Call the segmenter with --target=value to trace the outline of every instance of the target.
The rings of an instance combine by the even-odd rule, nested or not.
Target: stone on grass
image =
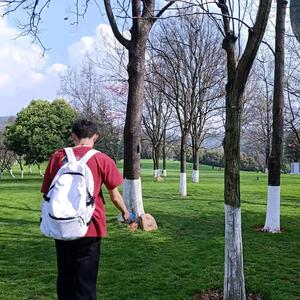
[[[147,231],[154,231],[158,229],[157,223],[156,222],[153,216],[147,213],[146,213],[142,215],[141,214],[140,220],[140,224],[139,224],[142,230]]]
[[[153,179],[157,182],[161,182],[165,180],[163,177],[159,176],[157,177],[156,177]]]

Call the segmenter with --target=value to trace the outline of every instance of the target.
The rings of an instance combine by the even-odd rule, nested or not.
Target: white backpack
[[[99,151],[94,150],[90,150],[79,160],[77,161],[72,148],[64,148],[68,161],[58,171],[52,182],[42,205],[42,218],[40,226],[41,232],[46,236],[61,240],[73,240],[85,236],[95,208],[93,193],[94,195],[94,182],[92,173],[86,162]]]

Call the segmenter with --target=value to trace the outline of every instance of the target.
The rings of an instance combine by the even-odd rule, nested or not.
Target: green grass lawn
[[[203,166],[200,171],[200,184],[194,184],[190,181],[191,173],[189,168],[188,196],[183,198],[178,195],[179,181],[178,162],[168,162],[168,176],[164,182],[153,182],[151,161],[142,161],[143,200],[146,212],[150,213],[156,218],[159,228],[157,232],[148,233],[140,231],[132,232],[116,222],[117,210],[107,200],[108,237],[102,241],[102,252],[98,290],[98,295],[100,300],[137,299],[193,299],[194,294],[211,289],[222,289],[223,281],[224,233],[223,192],[223,171]],[[300,299],[300,175],[282,175],[281,212],[281,222],[284,232],[280,234],[268,234],[257,232],[256,228],[264,223],[266,204],[267,178],[265,174],[241,172],[241,192],[245,275],[247,292],[255,292],[265,295],[266,299],[289,300]],[[30,175],[26,174],[24,179],[10,179],[6,173],[0,183],[0,300],[27,299],[55,299],[56,262],[53,241],[42,236],[39,231],[39,212],[41,197],[39,190],[42,179],[36,174]]]

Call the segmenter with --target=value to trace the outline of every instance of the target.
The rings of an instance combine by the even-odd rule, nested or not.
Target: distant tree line
[[[193,171],[199,171],[199,163],[224,167],[223,154],[221,150],[207,150],[205,144],[206,139],[220,141],[224,137],[224,61],[221,48],[217,42],[219,35],[207,18],[196,15],[183,15],[175,19],[169,19],[155,27],[151,41],[147,47],[148,58],[146,66],[144,104],[143,110],[141,158],[153,158],[153,170],[165,170],[167,158],[177,159],[182,162],[180,172],[184,172],[186,161],[193,163]],[[77,69],[70,67],[61,78],[60,96],[70,99],[71,108],[76,116],[91,118],[98,123],[100,134],[96,147],[116,160],[123,159],[124,143],[122,133],[125,120],[126,72],[121,70],[124,64],[120,55],[118,64],[110,64],[110,78],[100,75],[101,61],[94,62],[88,56]],[[244,170],[263,170],[267,168],[271,147],[273,70],[271,52],[267,46],[262,46],[250,75],[243,99],[240,167]],[[52,124],[56,123],[59,128],[66,121],[66,127],[70,126],[69,113],[58,115],[55,120],[43,120],[43,116],[56,116],[55,105],[62,107],[56,111],[64,111],[67,102],[55,100],[51,112],[47,110],[45,103],[37,105],[36,100],[27,113],[32,114],[39,110],[40,122],[45,124],[40,129],[42,133],[54,130],[40,146],[40,140],[36,137],[39,133],[37,125],[32,120],[35,131],[31,127],[27,133],[19,123],[25,122],[25,112],[20,112],[16,121],[12,119],[4,134],[2,145],[0,166],[2,170],[9,170],[11,166],[10,160],[18,162],[22,172],[24,163],[28,165],[35,164],[39,165],[56,149],[69,143],[69,130],[65,136],[65,129],[57,131]],[[282,171],[288,172],[287,163],[300,160],[300,143],[299,132],[300,116],[297,100],[299,96],[298,81],[298,71],[292,57],[299,57],[299,46],[290,40],[288,46],[289,64],[286,71],[287,80],[285,92],[288,100],[285,107],[285,120],[284,151]],[[221,142],[215,142],[215,148],[221,147]],[[118,53],[114,53],[114,61],[118,61]],[[119,70],[118,74],[112,75],[114,70]],[[7,150],[11,151],[13,155],[8,155]],[[185,41],[189,41],[188,48]]]

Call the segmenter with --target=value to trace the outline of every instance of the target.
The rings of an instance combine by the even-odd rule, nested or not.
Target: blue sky
[[[65,70],[68,65],[80,65],[82,58],[86,52],[92,51],[94,41],[96,37],[104,40],[105,45],[105,36],[112,38],[112,34],[109,28],[105,14],[104,9],[100,9],[92,2],[90,7],[85,17],[80,19],[78,26],[70,25],[75,20],[75,15],[71,13],[73,1],[55,1],[53,0],[49,8],[45,10],[41,27],[41,39],[46,47],[50,48],[46,53],[44,57],[41,57],[42,50],[38,44],[32,44],[32,38],[28,36],[13,39],[21,32],[17,27],[17,19],[22,20],[24,16],[23,12],[15,13],[4,19],[0,19],[0,116],[14,115],[28,104],[33,99],[46,99],[50,101],[56,97],[59,86],[59,74]],[[64,20],[67,16],[68,20]]]
[[[109,60],[109,56],[116,43],[107,21],[106,15],[103,7],[97,7],[95,3],[102,3],[102,1],[90,1],[90,6],[88,11],[84,18],[80,18],[78,26],[70,25],[75,20],[74,7],[71,6],[77,1],[71,0],[51,0],[49,8],[45,9],[43,16],[43,22],[40,27],[41,32],[40,37],[46,47],[51,49],[46,52],[44,57],[41,57],[42,49],[38,44],[32,44],[32,37],[27,36],[16,39],[14,38],[21,32],[17,27],[16,19],[24,19],[24,11],[16,12],[4,19],[0,19],[0,116],[14,115],[29,104],[32,99],[45,99],[52,101],[57,95],[59,88],[59,75],[66,70],[68,66],[80,66],[85,54],[95,55],[95,46],[98,46],[97,55],[101,54],[103,59]],[[165,1],[158,1],[162,6]]]

